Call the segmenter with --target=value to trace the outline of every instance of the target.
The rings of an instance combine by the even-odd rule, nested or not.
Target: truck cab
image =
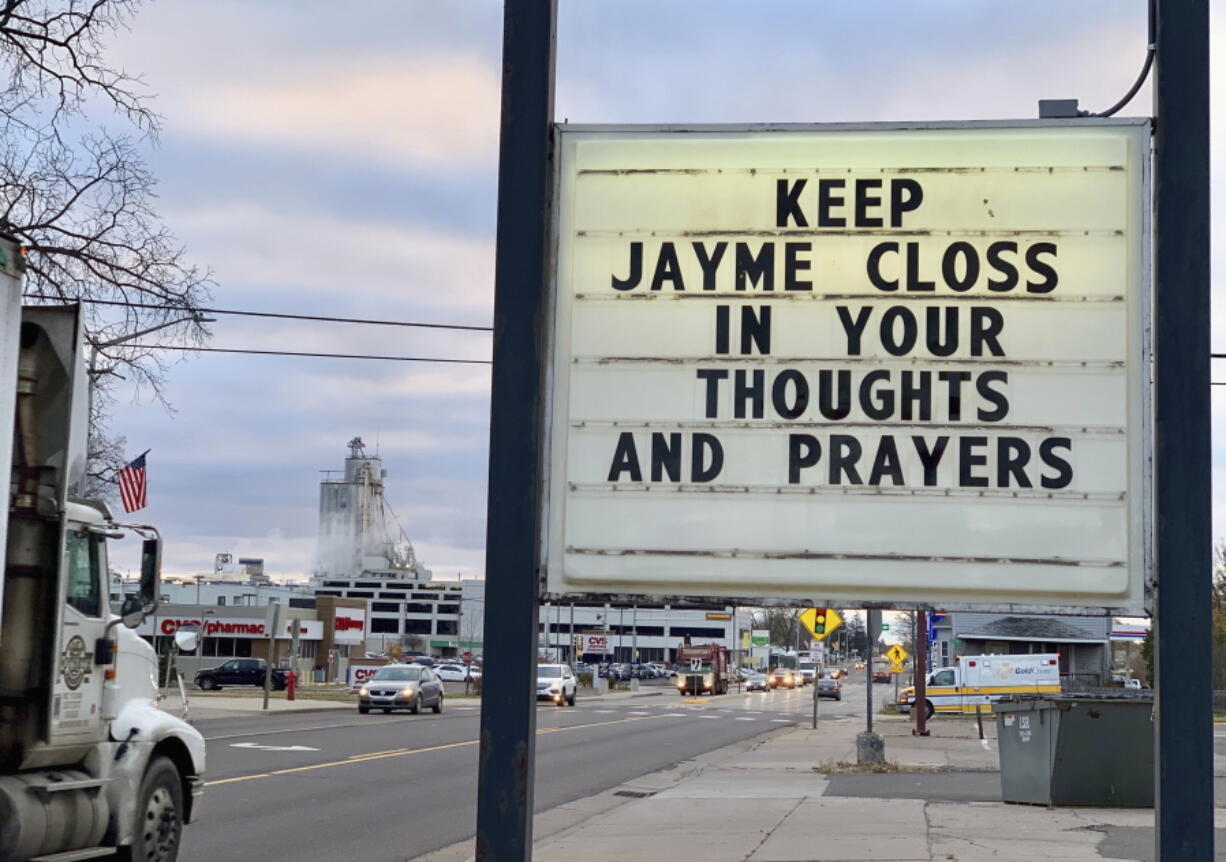
[[[11,469],[6,519],[0,519],[0,545],[5,555],[0,588],[0,858],[8,862],[67,862],[113,856],[174,862],[183,825],[197,818],[205,763],[203,738],[194,727],[157,707],[157,655],[133,630],[158,607],[161,539],[152,525],[117,523],[103,502],[74,499],[85,465],[86,404],[78,307],[21,307],[20,251],[0,235],[0,456],[7,458]],[[141,542],[141,578],[138,593],[123,598],[120,614],[113,613],[109,599],[108,541],[134,537]]]

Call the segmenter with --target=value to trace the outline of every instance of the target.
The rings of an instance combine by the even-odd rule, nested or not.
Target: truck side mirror
[[[174,636],[174,641],[177,648],[182,652],[194,652],[198,644],[198,632],[180,627],[176,632]]]
[[[136,595],[130,594],[125,596],[121,606],[120,615],[121,621],[124,626],[131,629],[137,628],[143,621],[146,615],[142,598]]]
[[[160,538],[144,539],[142,546],[142,555],[139,599],[142,613],[147,616],[157,610],[160,592]]]

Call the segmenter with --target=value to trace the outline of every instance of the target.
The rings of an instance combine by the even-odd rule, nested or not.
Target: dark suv
[[[266,673],[265,660],[244,658],[230,660],[217,667],[198,670],[195,677],[195,684],[204,691],[218,690],[225,686],[252,686],[263,687]],[[283,690],[287,684],[286,671],[275,667],[272,671],[271,686],[273,690]]]

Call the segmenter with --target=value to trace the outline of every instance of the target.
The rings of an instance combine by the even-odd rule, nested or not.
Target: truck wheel
[[[927,700],[925,702],[925,717],[928,721],[933,717],[935,710],[933,705],[931,701]]]
[[[132,845],[120,849],[118,858],[132,862],[173,862],[177,859],[183,823],[182,816],[184,809],[182,787],[178,770],[168,758],[158,756],[152,759],[145,772],[136,809],[136,819]]]

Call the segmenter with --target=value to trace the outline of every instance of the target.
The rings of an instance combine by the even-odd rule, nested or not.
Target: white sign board
[[[583,654],[611,654],[613,650],[610,644],[610,639],[605,635],[590,635],[582,635],[583,642],[582,649]]]
[[[1147,398],[1148,124],[1126,120],[945,126],[672,129],[560,127],[545,560],[549,593],[762,597],[993,609],[1142,610],[1147,538]]]
[[[333,642],[346,644],[364,642],[367,633],[366,620],[366,610],[362,608],[337,607],[335,610]]]
[[[346,670],[346,682],[351,689],[356,689],[367,683],[374,675],[377,671],[386,665],[386,663],[374,664],[354,663],[350,663]]]

